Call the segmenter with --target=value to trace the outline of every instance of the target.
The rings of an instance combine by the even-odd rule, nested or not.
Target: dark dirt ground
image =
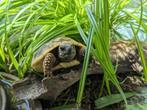
[[[94,101],[99,98],[100,89],[102,82],[102,75],[91,75],[87,77],[86,84],[84,93],[83,97],[82,106],[85,110],[95,110],[95,105]],[[56,101],[55,102],[52,107],[60,106],[66,104],[71,104],[75,103],[78,89],[79,82],[77,82],[77,83],[73,85],[69,88],[63,91],[60,96],[58,96]],[[118,77],[120,81],[124,81],[123,85],[121,85],[124,91],[135,91],[133,90],[137,88],[136,87],[141,85],[142,82],[140,80],[138,81],[135,79],[134,78],[134,76],[133,76],[128,77],[129,76],[125,74],[119,74]],[[100,109],[103,110],[123,110],[124,108],[123,103],[119,103]],[[118,93],[116,89],[112,83],[111,84],[111,92],[114,93]],[[105,88],[104,88],[102,96],[104,96],[108,95],[107,89]],[[127,76],[128,78],[126,78]],[[134,80],[132,80],[133,78]]]

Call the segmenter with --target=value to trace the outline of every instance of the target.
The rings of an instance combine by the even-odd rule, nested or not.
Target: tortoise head
[[[67,44],[62,43],[64,44],[60,44],[58,48],[58,57],[63,61],[68,61],[74,59],[74,58],[76,55],[76,49],[74,45],[66,43]]]

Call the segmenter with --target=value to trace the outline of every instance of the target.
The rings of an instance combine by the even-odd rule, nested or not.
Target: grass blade
[[[118,103],[122,101],[123,101],[123,99],[121,95],[119,94],[112,94],[111,96],[107,96],[100,98],[96,100],[95,101],[96,109],[102,109],[102,108],[113,104]],[[125,93],[125,97],[128,98],[132,97],[132,96],[136,94],[129,92],[127,93]]]
[[[83,67],[81,74],[81,77],[79,87],[77,98],[77,101],[76,101],[78,105],[79,108],[82,100],[82,98],[85,85],[86,78],[88,66],[90,53],[91,45],[92,44],[93,32],[94,32],[92,27],[91,27],[88,37],[87,43],[86,46],[87,46],[84,58]],[[84,32],[82,32],[84,31],[79,28],[79,25],[77,25],[78,29],[80,29],[79,32],[80,32],[82,37],[84,38],[85,36]]]

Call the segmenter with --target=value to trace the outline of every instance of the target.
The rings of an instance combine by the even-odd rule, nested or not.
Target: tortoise
[[[57,37],[51,40],[45,44],[41,46],[38,50],[34,55],[32,61],[31,66],[35,71],[39,72],[43,72],[44,74],[44,76],[50,77],[54,76],[53,72],[56,70],[67,68],[70,68],[74,66],[79,65],[84,55],[85,51],[85,46],[81,43],[76,41],[71,38],[67,37],[63,36],[65,37]]]

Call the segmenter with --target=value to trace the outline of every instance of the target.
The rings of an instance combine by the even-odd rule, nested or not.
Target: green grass
[[[60,35],[70,35],[74,34],[78,32],[74,23],[74,16],[76,12],[79,16],[84,16],[82,12],[83,10],[82,8],[81,11],[77,10],[79,6],[78,2],[76,1],[73,2],[66,0],[63,2],[62,0],[58,1],[54,0],[48,1],[27,1],[29,0],[19,1],[15,0],[13,1],[4,1],[1,8],[0,9],[0,19],[2,22],[0,25],[0,27],[2,27],[0,31],[1,35],[0,41],[1,41],[0,55],[3,61],[4,62],[8,62],[7,57],[11,61],[7,70],[10,70],[15,68],[18,72],[18,76],[21,78],[23,77],[30,66],[31,59],[34,52],[42,45],[48,41],[52,38],[57,36]],[[6,46],[8,50],[9,56],[6,56],[7,53],[5,52],[3,44],[7,44],[4,46]]]
[[[79,107],[81,104],[83,94],[85,82],[86,80],[87,71],[89,62],[90,52],[91,47],[93,38],[93,34],[94,32],[93,27],[91,27],[89,33],[88,38],[85,40],[87,41],[86,44],[87,45],[84,59],[82,72],[81,73],[81,78],[80,82],[79,87],[77,98],[77,103]],[[86,36],[80,26],[77,20],[76,19],[76,23],[80,33],[82,34],[80,35],[84,38]]]
[[[16,0],[11,1],[9,0],[4,0],[0,5],[0,40],[1,44],[0,49],[0,70],[9,73],[14,70],[16,70],[15,75],[22,79],[30,68],[31,60],[33,55],[43,44],[47,42],[51,39],[57,36],[61,35],[65,35],[68,37],[73,37],[76,39],[82,39],[84,43],[87,47],[84,59],[83,68],[81,75],[81,81],[80,79],[79,89],[77,92],[77,98],[76,103],[80,106],[82,101],[83,93],[85,86],[87,70],[89,59],[90,53],[99,61],[102,68],[104,72],[104,77],[102,87],[106,85],[109,95],[111,94],[110,86],[109,82],[111,81],[116,87],[121,94],[127,104],[124,94],[119,85],[119,82],[116,77],[115,73],[116,69],[116,65],[112,65],[109,53],[109,49],[111,40],[123,39],[125,35],[124,35],[118,31],[118,28],[123,25],[127,28],[132,28],[137,44],[141,58],[144,69],[145,77],[147,81],[147,72],[146,65],[142,51],[142,47],[139,43],[138,34],[140,32],[147,33],[147,29],[145,21],[147,19],[145,11],[147,3],[145,0],[140,3],[136,7],[128,0],[106,0],[100,1],[96,0],[95,2],[91,0],[34,0],[24,0],[20,1]],[[127,8],[134,7],[131,11]],[[140,10],[140,16],[137,15]],[[132,26],[128,26],[129,23]]]

